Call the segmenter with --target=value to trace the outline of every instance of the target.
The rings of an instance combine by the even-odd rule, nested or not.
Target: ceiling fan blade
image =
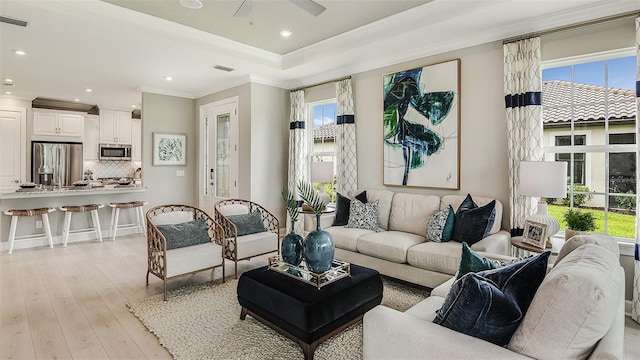
[[[244,0],[234,14],[233,17],[247,17],[250,13],[253,7],[254,1],[255,0]]]
[[[327,9],[323,6],[317,3],[312,0],[289,0],[293,3],[297,5],[306,11],[315,16],[319,15]]]

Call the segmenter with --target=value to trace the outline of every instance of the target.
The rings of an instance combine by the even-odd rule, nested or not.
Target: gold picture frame
[[[547,237],[547,225],[542,223],[526,220],[525,223],[524,232],[522,237],[522,241],[540,248],[543,249],[546,247]]]

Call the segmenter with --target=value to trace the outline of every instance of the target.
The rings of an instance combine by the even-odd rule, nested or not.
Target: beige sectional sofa
[[[331,226],[334,220],[334,216],[322,216],[321,227],[332,235],[335,243],[335,258],[375,269],[384,275],[433,288],[450,279],[457,271],[460,260],[462,244],[454,239],[442,243],[427,241],[426,236],[427,225],[432,215],[450,205],[456,211],[467,195],[447,195],[443,196],[412,194],[380,190],[365,189],[368,203],[378,201],[378,218],[379,232],[342,226]],[[473,250],[478,252],[508,255],[510,247],[510,234],[501,228],[502,204],[496,200],[495,209],[495,220],[489,235],[471,246]],[[495,199],[471,196],[478,206],[486,205]],[[363,191],[358,190],[348,195],[353,196]],[[305,226],[307,230],[316,225]]]
[[[624,272],[619,263],[618,245],[610,236],[599,234],[573,237],[563,246],[553,267],[542,280],[521,322],[505,348],[434,323],[436,312],[442,307],[454,282],[453,278],[433,290],[430,296],[403,313],[380,305],[365,314],[363,321],[363,359],[532,359],[622,359],[624,355],[624,325],[625,321],[624,282]]]

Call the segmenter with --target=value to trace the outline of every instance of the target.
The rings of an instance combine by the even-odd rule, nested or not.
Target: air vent
[[[219,70],[227,72],[230,72],[234,70],[235,69],[219,65],[216,65],[212,68]]]
[[[76,111],[85,113],[93,115],[99,115],[99,109],[97,105],[87,104],[81,103],[62,100],[50,99],[37,97],[32,102],[32,108],[48,109],[57,110],[72,111]]]
[[[0,22],[3,23],[19,26],[23,27],[27,27],[28,26],[28,22],[23,20],[16,19],[3,16],[0,16]]]
[[[1,84],[5,87],[15,87],[15,84],[10,82],[4,82]]]

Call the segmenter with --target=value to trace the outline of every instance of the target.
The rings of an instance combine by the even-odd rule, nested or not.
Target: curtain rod
[[[634,17],[640,16],[640,12],[634,11],[635,12],[630,12],[593,20],[551,29],[508,38],[502,41],[503,44],[506,44],[522,40],[545,35],[571,30],[579,28],[608,22],[618,20]]]
[[[289,92],[293,92],[306,89],[309,88],[327,84],[343,80],[350,79],[351,79],[351,76],[345,76],[347,77],[343,77],[318,83],[302,87],[289,90],[291,91]]]

